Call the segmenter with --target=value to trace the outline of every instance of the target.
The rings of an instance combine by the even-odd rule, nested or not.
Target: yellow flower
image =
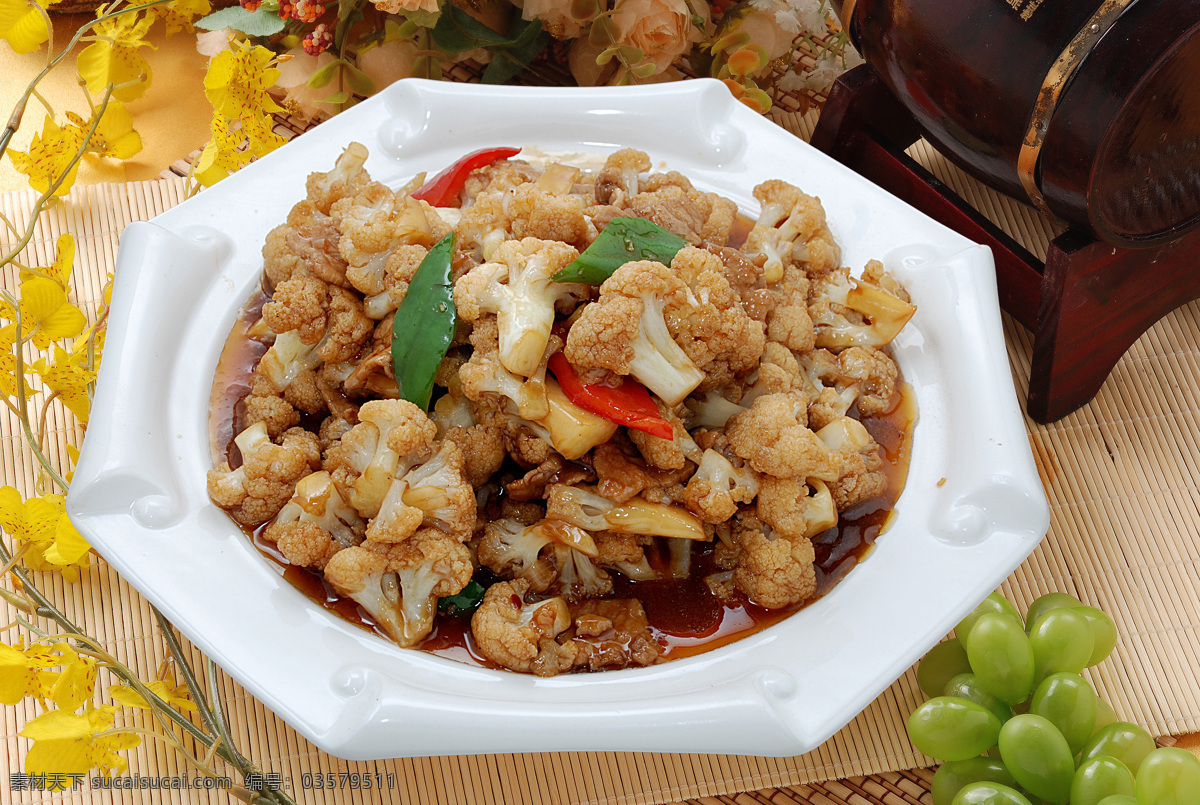
[[[19,391],[16,376],[16,358],[14,352],[14,346],[16,339],[16,324],[11,324],[0,329],[0,393],[7,397],[15,397]],[[28,397],[32,392],[26,385],[24,396]]]
[[[20,644],[15,647],[0,643],[0,704],[13,705],[30,695],[42,702],[48,697],[55,681],[47,669],[61,665],[60,658],[53,652],[51,647],[43,644],[36,643],[26,649]]]
[[[39,47],[50,38],[46,20],[45,6],[50,3],[36,3],[29,0],[0,0],[0,39],[6,40],[15,52],[19,54],[29,53]]]
[[[25,557],[26,565],[35,570],[60,570],[65,580],[74,581],[78,576],[78,569],[88,567],[90,546],[65,516],[65,505],[63,496],[50,494],[22,501],[19,491],[12,487],[0,487],[0,526],[15,539],[29,544]]]
[[[22,331],[32,333],[33,344],[40,350],[48,349],[53,341],[63,338],[73,338],[81,333],[88,323],[84,314],[67,300],[67,292],[54,278],[33,276],[20,284],[20,298],[22,313]]]
[[[56,345],[54,363],[49,363],[43,358],[33,363],[31,368],[53,392],[59,392],[59,397],[70,411],[82,422],[86,422],[90,406],[90,402],[87,395],[87,386],[96,379],[96,371],[85,367],[82,354],[71,354]]]
[[[77,653],[67,642],[57,642],[54,646],[60,657],[59,664],[63,670],[47,672],[47,680],[54,682],[48,696],[61,710],[74,711],[93,697],[97,675],[97,667],[94,659]]]
[[[141,136],[132,128],[133,119],[131,114],[123,104],[110,100],[88,143],[88,151],[103,157],[113,157],[119,159],[128,159],[140,152],[142,147]],[[75,113],[68,111],[66,116],[83,131],[89,130],[93,121],[84,119]]]
[[[241,141],[236,137],[224,117],[218,115],[213,118],[211,126],[213,137],[205,146],[195,166],[195,178],[206,187],[211,186],[250,162],[252,155],[248,150],[240,150]]]
[[[60,781],[64,789],[74,774],[85,774],[90,770],[98,767],[107,773],[124,771],[129,764],[115,752],[139,746],[141,737],[129,731],[113,730],[115,708],[111,706],[89,707],[82,715],[54,709],[28,722],[18,734],[34,741],[25,759],[25,771],[29,774],[46,774],[48,780]]]
[[[33,135],[28,152],[8,151],[15,168],[28,176],[32,187],[40,192],[45,192],[58,177],[67,174],[53,195],[62,196],[69,192],[75,180],[78,164],[70,165],[84,142],[85,132],[76,126],[59,126],[47,115],[42,133]]]
[[[191,700],[186,684],[177,684],[173,673],[164,662],[159,670],[158,679],[146,685],[149,690],[168,704],[177,709],[195,712],[198,708]],[[140,709],[149,709],[149,705],[144,697],[134,688],[124,685],[113,685],[108,688],[108,693],[113,700],[123,705]]]
[[[176,0],[156,9],[166,25],[165,30],[168,35],[184,30],[189,32],[193,31],[192,21],[197,17],[207,15],[211,10],[210,0]]]
[[[109,84],[116,86],[112,96],[126,103],[142,96],[151,81],[151,69],[147,60],[138,52],[141,47],[155,47],[145,41],[145,35],[156,17],[150,13],[140,14],[130,13],[96,23],[94,31],[97,40],[80,52],[76,63],[77,71],[85,81],[88,91],[96,95],[103,93]],[[107,7],[101,6],[97,13],[102,15]]]
[[[244,45],[219,53],[211,59],[204,81],[206,96],[218,114],[230,120],[240,120],[261,118],[281,109],[267,91],[279,79],[280,71],[272,65],[276,54],[264,47]]]
[[[264,155],[283,145],[286,141],[283,137],[275,133],[273,129],[273,118],[266,116],[260,118],[248,119],[242,119],[241,126],[247,140],[250,153],[257,157]]]
[[[56,254],[54,264],[49,267],[40,267],[35,270],[21,270],[19,277],[20,282],[24,282],[35,277],[44,276],[53,279],[65,290],[70,291],[70,276],[72,271],[75,253],[75,244],[73,236],[68,233],[60,236],[56,243]]]

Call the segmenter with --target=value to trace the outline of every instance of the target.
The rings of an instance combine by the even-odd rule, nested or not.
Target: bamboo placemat
[[[1121,634],[1115,655],[1092,674],[1092,682],[1120,715],[1164,736],[1200,730],[1200,683],[1192,672],[1200,655],[1200,547],[1195,536],[1200,518],[1200,458],[1195,435],[1200,398],[1200,305],[1193,303],[1168,315],[1129,351],[1092,404],[1049,427],[1027,423],[1053,513],[1049,536],[1027,561],[1001,588],[1021,608],[1043,592],[1067,590],[1111,613]],[[921,699],[911,669],[845,728],[813,753],[792,758],[614,753],[520,754],[347,763],[318,751],[225,675],[218,682],[237,745],[287,783],[301,802],[506,803],[580,803],[616,805],[691,801],[727,805],[757,803],[927,803],[931,760],[916,753],[905,736],[904,720]],[[183,200],[184,180],[174,177],[155,182],[80,187],[42,219],[24,260],[47,266],[58,234],[71,230],[79,244],[74,283],[80,307],[91,308],[115,259],[118,234],[130,221],[147,219]],[[42,576],[49,594],[122,660],[148,679],[165,656],[149,605],[100,559],[77,585]],[[918,146],[916,156],[1032,251],[1043,254],[1051,232],[1048,224],[1017,204],[981,188]],[[1,802],[227,802],[225,793],[197,792],[96,791],[88,788],[50,796],[0,788]],[[0,418],[0,481],[29,494],[36,478],[14,421]],[[19,771],[29,743],[15,734],[38,712],[29,701],[4,709],[5,750],[0,770]],[[149,742],[128,753],[131,775],[161,776],[185,773],[171,749]],[[395,782],[381,790],[302,791],[303,775],[360,772]],[[1020,327],[1006,320],[1006,338],[1020,396],[1025,394],[1032,340]],[[77,440],[81,430],[69,416],[54,410],[47,425],[49,456],[62,463],[67,440]],[[0,211],[22,226],[33,195],[19,192],[0,196]],[[813,118],[783,111],[775,120],[801,137],[810,134]]]

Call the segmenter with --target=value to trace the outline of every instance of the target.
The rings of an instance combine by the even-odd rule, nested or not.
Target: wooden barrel
[[[832,0],[856,47],[913,115],[928,139],[952,160],[984,182],[1060,218],[1091,230],[1101,239],[1125,247],[1157,246],[1200,226],[1200,0]]]

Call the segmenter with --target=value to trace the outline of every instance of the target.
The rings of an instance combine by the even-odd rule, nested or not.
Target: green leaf
[[[436,372],[454,337],[457,319],[450,276],[454,246],[454,233],[451,232],[431,248],[414,275],[406,294],[395,314],[393,325],[392,355],[394,372],[401,397],[424,409],[428,408]]]
[[[437,25],[442,15],[442,10],[432,11],[418,9],[414,10],[402,10],[400,13],[405,19],[415,27],[431,29]],[[411,32],[408,36],[412,36]]]
[[[285,24],[275,12],[263,8],[251,13],[239,5],[235,5],[214,12],[194,22],[195,27],[210,31],[228,28],[241,32],[253,37],[268,37],[284,29]]]
[[[367,75],[356,67],[348,64],[345,67],[345,75],[346,81],[353,92],[365,96],[369,96],[375,93],[375,85],[373,80]]]
[[[337,71],[342,64],[340,61],[333,61],[316,70],[308,79],[306,83],[308,87],[316,89],[327,86],[331,81]]]
[[[482,78],[483,83],[498,84],[513,78],[526,68],[545,48],[551,37],[542,30],[541,20],[526,21],[517,19],[512,31],[519,31],[509,46],[493,48],[493,58]]]
[[[319,103],[329,104],[334,105],[347,103],[352,97],[350,93],[346,91],[340,91],[320,100]]]
[[[577,259],[553,276],[553,280],[561,282],[581,282],[591,284],[601,284],[618,268],[628,262],[642,260],[653,260],[669,266],[673,258],[687,243],[684,239],[645,219],[632,217],[617,217],[612,220],[596,239]]]
[[[440,598],[437,605],[439,614],[454,616],[462,616],[469,615],[475,611],[481,603],[487,588],[473,579],[457,594]]]

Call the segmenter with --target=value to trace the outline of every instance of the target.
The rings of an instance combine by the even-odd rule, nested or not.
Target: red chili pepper
[[[428,181],[418,189],[410,194],[412,198],[425,201],[435,207],[455,206],[468,176],[474,171],[518,154],[521,149],[510,147],[495,147],[478,150],[463,157]]]
[[[626,377],[618,388],[599,384],[584,384],[563,354],[559,351],[549,359],[548,367],[554,374],[567,398],[577,406],[615,422],[667,440],[673,440],[673,425],[661,416],[648,390],[634,379]]]

